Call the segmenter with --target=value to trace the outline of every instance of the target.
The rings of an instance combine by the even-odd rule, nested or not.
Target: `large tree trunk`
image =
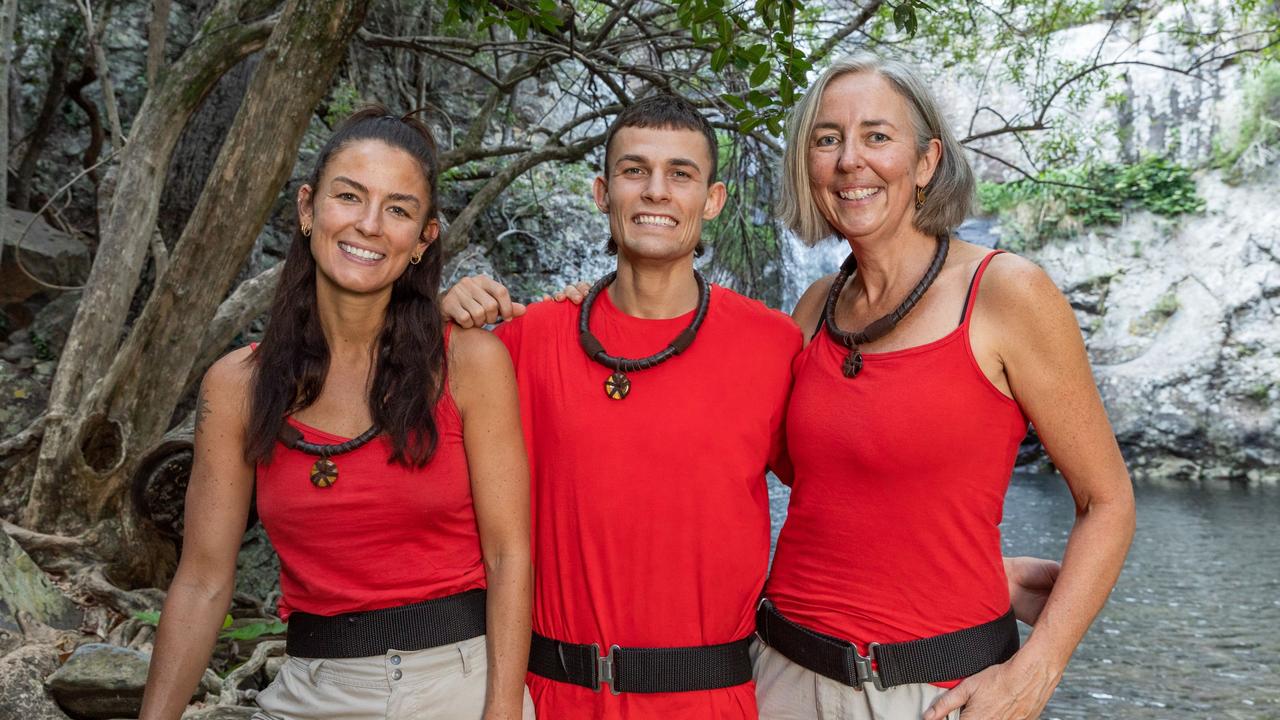
[[[250,0],[222,0],[212,10],[197,37],[174,65],[166,70],[145,97],[132,126],[129,143],[120,151],[114,191],[102,226],[98,251],[51,388],[47,420],[25,518],[26,525],[45,530],[78,529],[87,522],[87,503],[81,492],[63,493],[64,488],[80,484],[69,481],[83,473],[97,474],[120,466],[123,428],[113,420],[90,415],[104,389],[100,382],[115,352],[155,227],[163,181],[173,149],[187,121],[217,80],[242,58],[263,47],[274,25],[274,17],[241,18],[239,12]]]
[[[296,160],[297,151],[314,108],[324,94],[352,36],[363,21],[369,0],[288,0],[205,187],[172,254],[170,264],[100,382],[100,389],[87,395],[79,407],[77,437],[90,440],[74,443],[72,457],[59,475],[62,484],[71,488],[61,504],[73,506],[89,522],[120,516],[125,536],[140,539],[146,535],[120,500],[143,452],[160,440],[166,430],[214,316],[248,254]],[[167,568],[155,568],[151,558],[122,553],[112,575],[123,580],[155,582]],[[97,448],[110,446],[114,451],[95,454]],[[82,456],[82,467],[75,468],[75,455]]]
[[[195,208],[259,63],[261,52],[246,58],[225,74],[205,99],[198,112],[190,119],[173,152],[160,201],[158,224],[160,231],[171,247],[176,242]]]

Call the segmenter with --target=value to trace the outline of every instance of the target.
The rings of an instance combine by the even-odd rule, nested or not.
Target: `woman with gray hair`
[[[955,718],[975,720],[1039,717],[1069,659],[1115,582],[1132,537],[1135,511],[1129,478],[1093,380],[1073,311],[1045,273],[1026,259],[953,239],[950,232],[969,214],[974,176],[925,84],[903,63],[860,55],[837,61],[820,76],[794,111],[785,154],[782,221],[809,244],[836,233],[852,250],[839,273],[819,280],[805,293],[794,312],[808,343],[797,359],[786,428],[794,475],[789,511],[757,619],[762,640],[755,674],[762,718]],[[1015,456],[1030,421],[1070,488],[1078,509],[1060,574],[1027,644],[1020,649],[1001,557],[999,522]]]

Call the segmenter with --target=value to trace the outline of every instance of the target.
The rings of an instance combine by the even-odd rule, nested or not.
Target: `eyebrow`
[[[394,201],[413,205],[420,207],[422,202],[415,196],[411,194],[399,193],[388,193],[387,198]],[[362,184],[350,178],[343,176],[337,176],[332,179],[332,182],[342,182],[365,194],[369,193],[368,188]]]
[[[862,127],[875,127],[886,126],[897,130],[895,125],[887,120],[883,119],[871,119],[865,120],[858,124]],[[827,121],[815,123],[813,130],[826,129],[838,130],[842,129],[838,123]]]
[[[677,157],[667,161],[668,166],[685,167],[690,167],[701,172],[701,168],[693,159]],[[628,154],[618,157],[617,165],[628,161],[642,164],[650,164],[648,158],[634,154]]]

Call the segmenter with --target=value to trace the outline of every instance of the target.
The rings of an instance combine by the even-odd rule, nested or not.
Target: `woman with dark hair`
[[[288,620],[287,661],[258,699],[260,718],[513,718],[533,716],[523,683],[530,635],[530,571],[527,462],[522,444],[513,371],[502,343],[484,331],[449,329],[435,305],[442,265],[437,216],[437,148],[426,125],[376,107],[359,111],[343,123],[318,153],[314,170],[296,197],[299,219],[261,345],[232,351],[209,368],[201,387],[182,557],[164,606],[141,717],[178,718],[203,672],[232,595],[237,552],[252,497],[281,562],[280,615]]]
[[[967,720],[1010,720],[1039,717],[1069,659],[1115,583],[1134,530],[1134,501],[1128,475],[1094,382],[1074,313],[1049,277],[1028,260],[954,239],[950,234],[968,213],[974,192],[974,175],[926,85],[903,63],[862,54],[838,60],[820,75],[793,112],[786,143],[780,220],[809,244],[833,234],[847,242],[851,252],[838,274],[819,279],[802,297],[792,315],[805,331],[807,344],[793,363],[794,384],[787,412],[787,443],[794,474],[788,513],[757,619],[763,645],[755,667],[760,714],[768,719],[913,720],[962,716]],[[1021,647],[1001,557],[1000,523],[1004,497],[1029,420],[1076,499],[1077,513],[1059,575],[1026,645]]]

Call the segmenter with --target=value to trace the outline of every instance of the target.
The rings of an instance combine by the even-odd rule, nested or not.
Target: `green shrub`
[[[1074,236],[1086,227],[1119,224],[1127,208],[1144,209],[1163,216],[1171,217],[1203,210],[1205,202],[1199,197],[1190,169],[1164,157],[1148,156],[1134,164],[1094,163],[1046,172],[1039,180],[1024,179],[1005,183],[979,182],[978,195],[981,212],[999,216],[1011,235],[1009,244],[1017,250],[1037,247],[1050,238]]]
[[[1235,137],[1229,148],[1219,150],[1215,165],[1226,170],[1228,181],[1241,181],[1248,173],[1266,166],[1275,156],[1275,150],[1280,147],[1280,61],[1268,60],[1257,67],[1245,85],[1241,120]]]

